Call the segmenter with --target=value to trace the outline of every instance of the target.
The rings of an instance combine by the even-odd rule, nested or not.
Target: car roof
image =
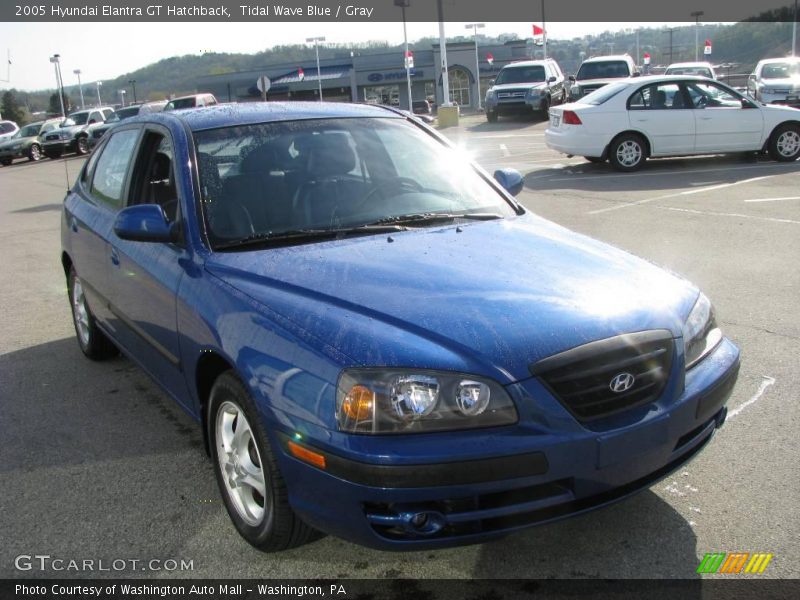
[[[595,56],[588,58],[583,61],[584,63],[612,61],[628,61],[632,62],[632,58],[627,54],[623,54],[619,55],[615,55]]]
[[[667,69],[671,68],[692,67],[707,67],[712,68],[711,62],[703,61],[693,61],[691,62],[680,62],[672,63],[668,65]]]
[[[334,118],[358,118],[373,117],[404,118],[404,116],[386,108],[374,105],[331,102],[254,102],[250,103],[224,103],[209,107],[184,109],[173,111],[153,113],[146,117],[151,120],[168,120],[177,118],[184,122],[191,130],[198,131],[230,126],[245,125],[269,122]]]
[[[549,62],[553,62],[553,59],[549,59],[537,60],[526,60],[513,62],[506,65],[502,68],[520,67],[531,66],[537,66],[542,65]]]

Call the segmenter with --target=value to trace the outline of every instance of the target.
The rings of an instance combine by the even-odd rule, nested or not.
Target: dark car
[[[430,115],[432,111],[431,103],[427,100],[417,100],[412,102],[412,110],[414,114]]]
[[[82,169],[62,208],[62,260],[78,343],[85,355],[96,360],[122,351],[152,376],[201,426],[227,511],[240,534],[258,549],[274,551],[302,544],[318,529],[375,548],[400,550],[473,543],[611,503],[650,486],[695,457],[725,420],[727,400],[739,372],[739,349],[720,333],[710,301],[690,283],[643,260],[538,217],[513,200],[524,184],[519,172],[499,169],[493,178],[465,159],[433,130],[396,110],[364,105],[278,102],[243,104],[138,116],[111,129]]]
[[[168,101],[164,100],[144,103],[130,106],[116,110],[103,124],[93,126],[88,129],[88,140],[90,148],[95,147],[109,129],[124,120],[142,114],[146,114],[163,111]]]
[[[91,148],[89,144],[90,127],[104,123],[114,112],[113,107],[100,107],[72,112],[61,124],[58,129],[48,133],[44,136],[43,151],[47,157],[53,159],[61,157],[65,153],[75,152],[79,155],[87,154]]]
[[[57,128],[61,121],[60,119],[52,119],[28,124],[18,131],[12,138],[0,142],[0,164],[8,166],[17,158],[27,158],[31,161],[39,161],[42,155],[42,139],[46,133]]]

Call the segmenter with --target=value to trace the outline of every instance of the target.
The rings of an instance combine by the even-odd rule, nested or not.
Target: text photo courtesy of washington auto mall
[[[271,1],[193,0],[171,4],[78,0],[0,4],[0,432],[0,598],[576,598],[796,598],[800,573],[800,446],[800,269],[800,47],[797,0],[578,1],[440,0]]]

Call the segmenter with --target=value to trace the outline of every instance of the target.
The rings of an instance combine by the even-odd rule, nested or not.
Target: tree
[[[2,104],[0,108],[0,114],[2,114],[4,119],[20,123],[24,121],[25,114],[19,105],[13,91],[9,90],[4,93],[2,97]]]
[[[61,105],[59,101],[59,96],[57,91],[50,95],[48,111],[55,114],[61,114]],[[68,115],[71,110],[71,106],[69,98],[66,93],[62,93],[63,98],[64,110]]]

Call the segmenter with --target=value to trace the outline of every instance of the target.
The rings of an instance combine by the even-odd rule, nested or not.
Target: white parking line
[[[743,202],[750,203],[770,202],[779,201],[796,200],[800,199],[800,196],[791,196],[789,197],[777,197],[769,198],[751,199],[747,199]]]
[[[744,409],[753,404],[761,398],[768,387],[775,384],[775,378],[767,376],[762,376],[763,380],[755,394],[749,399],[737,407],[737,408],[728,412],[727,419],[731,419],[739,415]]]
[[[470,136],[470,139],[493,139],[504,138],[527,137],[544,137],[543,133],[540,134],[534,133],[530,134],[508,134],[486,135],[474,135]]]
[[[675,207],[659,206],[658,209],[704,215],[722,216],[772,222],[794,224],[800,224],[800,221],[796,220],[770,217],[766,217],[736,213],[728,213],[712,211],[706,211],[684,208]]]
[[[595,210],[587,213],[593,215],[627,208],[666,199],[690,195],[707,192],[762,180],[777,176],[775,175],[763,176],[722,184],[698,188],[644,199]]]
[[[656,171],[649,171],[634,173],[615,173],[592,175],[575,175],[571,177],[550,180],[554,182],[602,178],[614,178],[623,177],[627,178],[644,177],[649,177],[653,178],[658,176],[679,175],[684,177],[698,173],[737,171],[756,168],[781,168],[792,167],[797,169],[798,163],[767,163],[751,165],[741,165],[734,167],[726,167],[703,169],[686,169],[660,172]]]
[[[502,152],[504,157],[507,157],[511,155],[511,154],[508,148],[505,144],[500,144],[499,147]]]

